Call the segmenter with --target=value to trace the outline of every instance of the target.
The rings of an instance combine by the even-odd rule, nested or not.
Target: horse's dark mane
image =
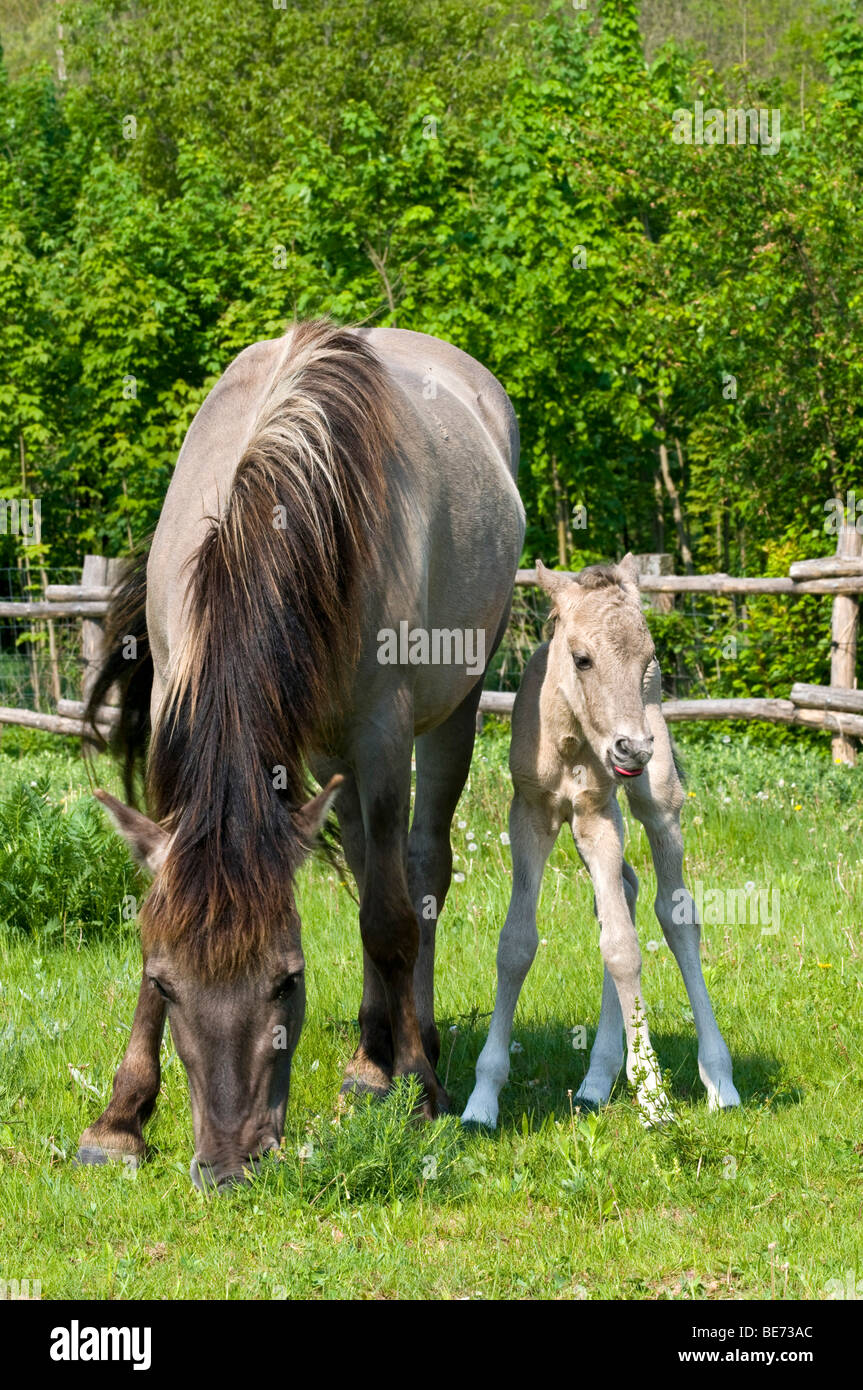
[[[215,518],[193,562],[188,594],[187,636],[150,746],[147,800],[153,814],[174,836],[169,856],[142,914],[144,942],[158,940],[181,952],[206,977],[229,976],[259,951],[285,922],[291,880],[305,848],[290,813],[307,797],[305,759],[356,663],[360,626],[358,606],[388,498],[383,465],[393,446],[391,395],[386,370],[360,336],[323,321],[297,325],[236,473],[223,516]]]

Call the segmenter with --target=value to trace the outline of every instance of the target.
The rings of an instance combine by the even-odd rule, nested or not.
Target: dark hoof
[[[139,1156],[126,1150],[98,1145],[82,1145],[78,1150],[73,1162],[75,1166],[82,1166],[101,1165],[120,1162],[132,1171],[138,1168],[141,1160]]]
[[[448,1093],[440,1082],[438,1082],[437,1089],[437,1109],[440,1114],[449,1114],[453,1112],[453,1107],[451,1099]]]
[[[361,1054],[353,1057],[346,1067],[340,1092],[340,1097],[363,1095],[371,1095],[382,1099],[388,1092],[392,1079],[390,1069]]]
[[[351,1077],[344,1080],[339,1093],[339,1099],[367,1095],[371,1095],[379,1099],[383,1099],[388,1094],[389,1086],[382,1086],[362,1079],[358,1077]]]
[[[601,1107],[598,1102],[585,1098],[573,1099],[572,1104],[574,1112],[590,1113],[599,1114]]]
[[[477,1120],[469,1119],[461,1119],[461,1127],[469,1133],[487,1136],[495,1136],[497,1133],[497,1126]]]

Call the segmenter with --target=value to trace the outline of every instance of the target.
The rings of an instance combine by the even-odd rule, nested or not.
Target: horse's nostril
[[[224,1176],[219,1179],[216,1185],[216,1192],[221,1195],[238,1187],[244,1186],[251,1180],[252,1174],[248,1171],[244,1169],[242,1172],[229,1174]]]

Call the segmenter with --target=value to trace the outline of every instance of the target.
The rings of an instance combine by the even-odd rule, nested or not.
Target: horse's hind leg
[[[414,994],[414,973],[419,947],[418,919],[408,890],[407,865],[408,826],[410,814],[410,765],[413,740],[413,712],[409,696],[401,689],[379,708],[365,726],[365,736],[356,754],[356,771],[366,842],[360,909],[360,927],[364,949],[378,977],[386,1007],[392,1046],[392,1076],[415,1074],[423,1084],[422,1110],[430,1119],[437,1113],[439,1088],[433,1066],[424,1051]],[[361,1020],[361,1049],[367,1049],[372,1019],[365,1014]],[[382,1022],[382,1016],[377,1014],[374,1023]]]
[[[733,1082],[731,1056],[716,1022],[703,975],[700,958],[700,927],[696,907],[682,879],[683,841],[680,825],[680,810],[684,799],[680,780],[674,762],[670,738],[658,705],[658,667],[653,700],[647,706],[648,719],[654,738],[654,755],[642,776],[627,783],[626,790],[633,814],[642,822],[648,836],[657,878],[656,914],[683,977],[695,1021],[698,1043],[699,1074],[707,1089],[709,1109],[734,1107],[741,1102]]]
[[[166,1011],[165,1001],[152,986],[145,973],[142,979],[128,1046],[114,1078],[111,1101],[105,1111],[81,1136],[77,1162],[85,1164],[97,1164],[120,1159],[135,1166],[144,1155],[143,1127],[154,1107],[160,1084],[159,1053]]]
[[[460,706],[438,727],[416,740],[416,793],[413,818],[408,845],[408,879],[411,898],[417,914],[420,936],[414,983],[418,1017],[425,1052],[433,1067],[437,1067],[440,1054],[440,1040],[435,1020],[434,999],[434,971],[436,926],[451,882],[452,854],[450,835],[452,819],[469,771],[476,730],[476,713],[481,693],[481,682]],[[440,1104],[446,1106],[446,1097],[441,1088]]]

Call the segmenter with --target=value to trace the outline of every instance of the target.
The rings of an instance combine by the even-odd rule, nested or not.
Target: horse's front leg
[[[641,954],[624,884],[622,841],[622,820],[616,800],[612,799],[603,810],[587,812],[573,819],[573,835],[580,854],[591,876],[600,928],[600,948],[605,966],[614,984],[620,1005],[627,1042],[627,1078],[635,1086],[642,1115],[647,1122],[654,1123],[670,1118],[670,1108],[662,1089],[658,1067],[649,1037],[641,985]]]
[[[111,1101],[101,1116],[82,1133],[76,1161],[83,1164],[98,1164],[119,1159],[135,1167],[144,1155],[143,1126],[153,1110],[160,1086],[159,1053],[166,1012],[166,1002],[146,977],[146,970],[143,975],[128,1045],[114,1078]]]
[[[396,718],[383,716],[373,727],[388,730],[385,738],[365,747],[357,760],[357,776],[365,829],[365,861],[360,901],[360,928],[367,965],[366,984],[371,979],[371,992],[362,1009],[360,1051],[364,1056],[376,1047],[380,1053],[388,1039],[391,1050],[386,1057],[393,1077],[415,1074],[423,1084],[422,1111],[431,1119],[448,1102],[423,1045],[416,1004],[414,978],[420,936],[417,916],[408,888],[407,865],[412,727],[406,720],[400,730]]]
[[[392,1079],[392,1041],[387,1003],[380,977],[367,952],[363,950],[363,991],[359,1013],[360,1037],[358,1045],[345,1069],[341,1094],[372,1094],[382,1098],[388,1090]],[[338,797],[337,812],[344,854],[362,900],[365,878],[366,838],[361,805],[356,778],[352,766],[339,759],[317,757],[313,762],[312,769],[318,781],[324,786],[335,773],[344,778]]]

